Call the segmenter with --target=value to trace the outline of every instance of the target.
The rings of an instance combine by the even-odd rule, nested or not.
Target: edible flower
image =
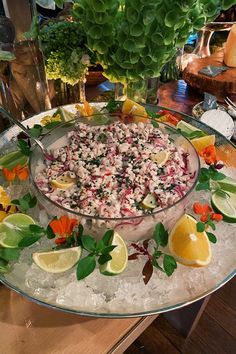
[[[201,216],[200,220],[203,222],[207,222],[208,220],[212,220],[219,221],[223,220],[223,216],[220,214],[219,214],[212,212],[212,208],[207,204],[200,204],[199,202],[195,202],[193,205],[193,210],[195,214],[201,215]]]
[[[8,168],[3,168],[2,171],[4,176],[8,182],[10,182],[14,181],[16,177],[21,181],[27,180],[29,175],[28,168],[29,167],[24,167],[20,165],[16,165],[12,170],[6,169]]]
[[[47,115],[42,118],[40,122],[42,126],[45,126],[51,123],[56,122],[61,122],[61,118],[60,114],[57,114],[54,116]]]
[[[94,111],[93,107],[86,101],[84,101],[83,105],[78,105],[78,104],[75,106],[76,108],[79,112],[81,116],[87,116],[85,117],[93,115]]]
[[[198,152],[201,157],[203,157],[203,158],[208,165],[215,164],[217,160],[216,153],[216,149],[214,145],[209,145]]]
[[[179,120],[177,117],[176,117],[171,113],[167,110],[162,110],[157,112],[158,115],[162,115],[157,119],[157,121],[166,122],[167,122],[175,126],[178,124]]]
[[[78,223],[76,219],[70,219],[70,218],[66,216],[62,216],[58,219],[55,219],[50,222],[49,225],[53,231],[56,236],[59,238],[55,240],[56,245],[57,244],[62,244],[66,242],[66,238],[70,236],[71,235],[74,228]]]
[[[6,216],[7,216],[12,213],[14,213],[16,210],[16,206],[12,205],[10,201],[10,199],[8,195],[5,190],[4,190],[2,186],[0,186],[0,222],[2,222]]]

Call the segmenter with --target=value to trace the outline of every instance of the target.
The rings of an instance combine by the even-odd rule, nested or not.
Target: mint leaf
[[[108,101],[107,105],[105,106],[107,107],[103,107],[110,113],[114,113],[118,111],[120,107],[120,102],[116,102],[116,101],[112,99],[113,100]]]
[[[171,276],[176,268],[177,268],[177,264],[175,260],[172,256],[168,255],[165,254],[164,257],[163,262],[163,266],[164,270],[167,275],[167,276]]]
[[[30,231],[33,233],[42,234],[46,233],[45,232],[44,228],[43,228],[38,225],[32,224],[28,226]]]
[[[44,128],[48,130],[52,129],[61,123],[61,121],[53,121],[55,122],[51,122],[45,125]]]
[[[204,132],[196,130],[197,131],[191,132],[192,133],[188,134],[188,138],[191,140],[192,139],[198,138],[206,136],[206,134]]]
[[[112,238],[114,234],[114,230],[109,230],[104,233],[106,234],[104,234],[102,239],[105,245],[109,245]]]
[[[46,229],[46,234],[48,239],[52,239],[55,238],[56,235],[54,233],[51,227],[50,226],[49,224]]]
[[[83,248],[87,250],[88,251],[94,251],[96,248],[96,240],[92,237],[88,235],[83,235],[82,237],[81,235],[81,240]]]
[[[162,115],[163,117],[163,115],[156,113],[147,109],[146,110],[146,114],[147,112],[148,116],[155,119],[156,118],[160,118]]]
[[[213,233],[207,232],[206,231],[209,240],[210,242],[215,243],[217,242],[217,238],[216,237]]]
[[[19,139],[18,142],[18,146],[20,150],[24,155],[28,156],[32,153],[31,152],[30,148],[28,144],[25,140],[21,139]]]
[[[16,200],[11,200],[11,204],[17,205],[21,205],[20,204],[19,200],[15,199]]]
[[[106,263],[112,259],[112,257],[108,254],[104,254],[102,255],[98,258],[98,262],[101,266],[102,265]]]
[[[5,259],[0,258],[0,268],[4,268],[8,265],[8,261],[4,260]]]
[[[88,256],[80,260],[79,261],[77,267],[77,280],[79,280],[83,279],[93,272],[96,266],[96,262],[95,257],[94,255],[88,255]]]
[[[18,247],[22,248],[31,246],[33,244],[38,241],[41,237],[40,235],[30,235],[25,237],[19,242]]]
[[[165,272],[163,268],[160,266],[155,258],[153,258],[152,261],[152,265],[159,270],[163,272]]]
[[[18,248],[4,248],[0,249],[0,258],[1,258],[6,261],[13,261],[18,259],[20,255],[21,250]]]
[[[201,232],[205,231],[205,223],[201,222],[198,222],[196,226],[197,230],[197,232]]]
[[[216,229],[216,227],[213,221],[209,220],[205,223],[208,225],[215,231]]]
[[[159,124],[154,120],[152,120],[151,123],[152,124],[154,128],[159,128]]]
[[[78,235],[81,237],[83,234],[84,229],[82,225],[80,223],[78,226]]]
[[[112,245],[108,246],[107,246],[101,250],[101,252],[103,255],[108,254],[115,248],[118,246],[114,245],[115,246]]]
[[[165,247],[167,245],[168,241],[168,233],[165,229],[163,224],[162,223],[158,223],[155,228],[153,235],[153,237],[158,245]]]
[[[210,190],[210,184],[209,180],[205,182],[202,182],[198,183],[196,187],[196,191],[206,190]]]
[[[40,125],[36,124],[31,128],[29,129],[29,133],[34,137],[38,138],[41,134],[43,130],[43,127]]]
[[[33,196],[29,202],[28,201],[29,205],[29,208],[34,208],[35,207],[37,203],[37,199],[35,195],[34,198]]]

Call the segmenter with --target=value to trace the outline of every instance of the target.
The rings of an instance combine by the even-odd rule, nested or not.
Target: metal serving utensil
[[[39,139],[35,138],[26,127],[11,114],[2,106],[0,104],[0,112],[4,117],[8,119],[19,127],[27,136],[37,144],[42,151],[45,158],[52,161],[54,158],[48,151],[46,148]]]

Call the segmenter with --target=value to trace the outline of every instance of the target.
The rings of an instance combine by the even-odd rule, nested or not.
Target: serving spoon
[[[47,149],[40,140],[34,137],[26,127],[11,114],[2,106],[0,104],[0,112],[3,116],[4,117],[8,119],[15,124],[31,139],[37,144],[42,151],[45,158],[52,161],[54,158],[48,151]]]

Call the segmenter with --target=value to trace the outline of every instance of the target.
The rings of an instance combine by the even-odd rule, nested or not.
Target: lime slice
[[[111,241],[111,245],[118,246],[113,249],[113,250],[110,254],[112,258],[112,259],[99,267],[101,273],[105,275],[117,275],[124,271],[127,265],[128,259],[128,253],[126,245],[122,237],[116,232],[115,231]]]
[[[61,107],[59,108],[58,108],[56,112],[54,114],[55,117],[58,113],[61,117],[63,122],[64,121],[67,122],[72,120],[75,119],[75,114],[72,113],[65,109]]]
[[[212,189],[223,189],[221,190],[229,192],[233,193],[236,193],[236,180],[233,179],[229,177],[227,177],[222,180],[216,181],[211,180],[210,185]]]
[[[0,244],[2,247],[11,248],[16,248],[21,240],[22,236],[19,231],[23,228],[27,226],[35,223],[34,219],[27,215],[26,214],[16,213],[17,214],[12,214],[6,217],[2,223],[0,223]]]
[[[81,255],[81,247],[72,247],[74,248],[63,249],[54,251],[44,252],[37,252],[32,255],[34,261],[38,266],[39,267],[45,271],[51,273],[59,273],[64,272],[72,268],[78,261]]]
[[[200,130],[188,123],[183,120],[180,120],[177,125],[176,128],[181,130],[181,132],[186,132],[184,133],[191,134],[193,132],[198,131],[202,131]]]
[[[236,194],[235,194],[228,192],[226,193],[218,192],[217,191],[212,194],[211,203],[214,210],[222,214],[223,216],[224,221],[230,222],[232,223],[236,223]]]
[[[62,189],[66,189],[70,188],[75,184],[76,180],[75,178],[71,178],[68,174],[69,173],[65,172],[63,174],[58,177],[54,180],[51,181],[51,183],[52,187]]]
[[[157,163],[159,167],[160,166],[163,166],[167,161],[170,155],[170,153],[165,151],[163,151],[153,154],[151,154],[151,159],[152,161]]]
[[[108,115],[98,114],[96,116],[96,111],[94,112],[95,114],[91,117],[91,121],[95,123],[97,125],[105,125],[109,123],[110,121],[110,119]]]
[[[150,193],[143,199],[142,203],[141,203],[144,208],[153,209],[157,206],[156,199],[154,195]]]
[[[25,155],[20,151],[14,151],[5,155],[0,158],[0,169],[5,168],[12,170],[15,166],[19,165],[24,166],[28,163],[28,157]]]

